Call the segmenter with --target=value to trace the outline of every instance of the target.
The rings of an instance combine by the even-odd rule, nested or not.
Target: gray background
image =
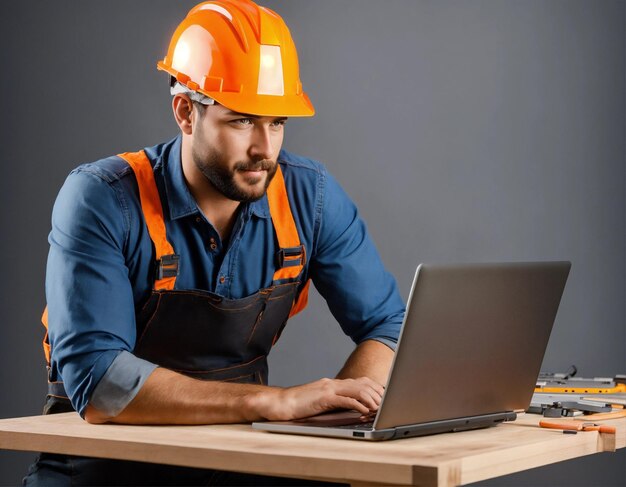
[[[299,48],[302,80],[318,112],[315,118],[289,121],[285,148],[324,162],[357,203],[388,268],[395,276],[406,299],[416,263],[503,260],[570,259],[573,267],[542,370],[563,371],[574,362],[585,376],[626,373],[625,276],[625,49],[626,11],[624,1],[383,1],[277,0],[265,3],[284,15]],[[115,153],[151,145],[175,134],[164,75],[155,71],[155,62],[164,56],[171,32],[195,1],[107,1],[4,2],[0,20],[1,101],[0,192],[2,280],[0,342],[0,418],[40,414],[46,389],[39,318],[45,302],[43,286],[51,205],[66,175],[76,165]],[[274,384],[289,385],[336,373],[352,347],[315,293],[307,311],[291,322],[270,360]],[[626,485],[626,449],[497,479],[482,485]],[[33,454],[0,452],[0,484],[17,484]]]

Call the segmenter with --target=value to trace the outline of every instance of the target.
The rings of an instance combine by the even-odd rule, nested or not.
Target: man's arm
[[[341,379],[367,376],[382,385],[386,384],[402,322],[405,308],[392,275],[386,270],[363,221],[359,215],[356,207],[334,178],[327,174],[322,209],[318,243],[311,257],[310,273],[316,288],[325,299],[333,315],[340,324],[344,332],[358,345],[337,376]]]
[[[137,240],[139,236],[128,234],[133,228],[124,209],[129,206],[119,179],[101,176],[99,167],[89,165],[72,173],[60,193],[55,204],[46,290],[48,297],[53,364],[60,372],[74,406],[88,421],[96,423],[109,421],[121,423],[183,424],[240,422],[261,419],[291,419],[308,416],[336,408],[351,408],[365,413],[378,407],[382,391],[379,385],[367,379],[341,381],[326,379],[291,388],[282,388],[199,381],[162,368],[151,368],[150,364],[131,355],[135,337],[133,294],[123,253],[124,246]]]
[[[338,379],[342,379],[364,377],[368,377],[382,386],[386,385],[394,354],[394,351],[384,344],[375,340],[366,340],[356,347],[337,376]]]
[[[157,368],[150,375],[138,393],[120,414],[111,418],[91,405],[86,407],[85,418],[90,423],[110,422],[128,424],[205,424],[250,422],[257,420],[291,420],[310,416],[337,408],[354,409],[365,415],[378,409],[383,393],[383,386],[366,377],[355,379],[323,379],[307,384],[286,388],[197,380],[163,368]]]

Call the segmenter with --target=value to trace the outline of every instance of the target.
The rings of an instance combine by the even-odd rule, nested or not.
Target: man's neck
[[[184,146],[181,152],[182,166],[185,181],[199,208],[209,222],[213,225],[223,241],[228,240],[237,216],[237,211],[241,203],[227,198],[222,193],[217,190],[197,167],[193,161],[190,150],[188,154]]]
[[[229,200],[225,201],[218,199],[205,198],[202,202],[192,189],[191,191],[195,198],[201,211],[209,222],[214,226],[219,235],[222,242],[228,241],[236,220],[240,203],[235,201]]]

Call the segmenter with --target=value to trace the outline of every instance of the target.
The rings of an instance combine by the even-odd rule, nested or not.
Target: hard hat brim
[[[206,92],[202,90],[197,90],[214,99],[220,104],[238,113],[260,116],[277,117],[312,117],[315,113],[315,109],[305,92],[298,95],[275,96],[271,95],[255,95],[247,98],[238,93],[216,92]]]
[[[312,117],[315,113],[315,109],[308,96],[304,91],[294,95],[281,95],[283,96],[251,94],[247,95],[237,92],[208,91],[198,88],[197,85],[192,88],[188,86],[185,79],[181,79],[180,73],[161,62],[157,62],[157,69],[166,72],[193,91],[196,91],[213,99],[222,105],[230,109],[239,113],[261,116],[290,117]]]

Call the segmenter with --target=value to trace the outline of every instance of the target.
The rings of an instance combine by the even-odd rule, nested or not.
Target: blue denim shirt
[[[67,178],[54,204],[46,280],[51,350],[51,380],[62,380],[75,409],[82,415],[88,403],[114,416],[131,401],[156,366],[132,355],[136,339],[135,314],[149,296],[153,286],[152,275],[154,255],[150,238],[143,219],[135,177],[130,167],[120,157],[112,157],[77,167]],[[385,269],[354,204],[320,163],[281,151],[279,159],[295,221],[308,256],[304,272],[325,299],[344,332],[356,343],[369,339],[379,340],[394,349],[404,314],[404,306],[394,279]],[[267,198],[241,205],[229,242],[224,242],[199,209],[184,180],[180,157],[181,136],[169,142],[145,149],[152,164],[162,203],[168,239],[180,258],[180,272],[175,288],[208,290],[229,298],[242,298],[272,284],[277,248]]]

